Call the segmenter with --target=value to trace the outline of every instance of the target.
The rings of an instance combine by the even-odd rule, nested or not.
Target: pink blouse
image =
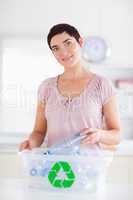
[[[111,81],[102,76],[95,74],[92,79],[86,86],[81,94],[77,96],[73,97],[66,97],[61,94],[58,89],[57,84],[58,76],[46,79],[40,85],[38,89],[38,100],[41,101],[46,102],[45,113],[44,112],[47,122],[47,131],[48,147],[58,142],[66,137],[69,137],[85,128],[103,128],[104,117],[102,110],[104,104],[106,104],[113,95],[116,95],[116,92]]]

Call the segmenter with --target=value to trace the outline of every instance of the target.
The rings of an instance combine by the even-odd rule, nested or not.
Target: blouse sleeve
[[[46,103],[49,95],[49,86],[48,88],[49,83],[48,85],[49,79],[47,79],[45,80],[39,85],[37,95],[38,101],[41,101],[42,103]]]
[[[106,104],[110,99],[111,97],[117,95],[116,89],[115,88],[111,80],[105,79],[107,78],[102,78],[101,83],[101,97],[102,105]]]

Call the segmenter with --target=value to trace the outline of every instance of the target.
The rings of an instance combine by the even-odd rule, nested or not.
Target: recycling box
[[[105,155],[101,157],[97,156],[83,156],[77,155],[73,156],[67,155],[45,155],[41,149],[31,150],[25,150],[20,153],[22,160],[23,167],[25,174],[28,178],[29,182],[29,187],[36,188],[53,191],[70,191],[79,192],[83,191],[90,192],[96,192],[105,188],[106,182],[107,170],[112,158],[109,154],[105,154]]]

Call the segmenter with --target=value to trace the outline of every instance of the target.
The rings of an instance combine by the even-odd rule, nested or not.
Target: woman
[[[81,53],[81,49],[83,46],[83,40],[76,28],[68,24],[57,24],[50,29],[47,39],[48,44],[54,56],[57,60],[64,68],[64,72],[61,74],[43,81],[39,87],[38,92],[38,100],[35,124],[32,132],[28,139],[20,144],[20,150],[29,149],[40,146],[43,142],[46,134],[48,138],[48,145],[49,147],[61,140],[78,132],[82,134],[86,134],[86,137],[82,140],[81,144],[85,146],[97,143],[104,149],[111,149],[120,143],[120,124],[118,115],[116,94],[112,85],[105,77],[93,73],[85,68]]]

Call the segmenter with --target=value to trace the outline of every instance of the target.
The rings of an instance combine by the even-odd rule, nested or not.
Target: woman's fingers
[[[82,135],[89,133],[88,132],[88,128],[83,129],[80,133]]]
[[[97,133],[93,133],[85,137],[87,138],[83,139],[81,143],[84,144],[91,144],[89,143],[94,144],[98,142],[99,142],[100,138],[100,136],[99,132],[95,132]]]
[[[23,142],[20,144],[19,150],[21,151],[25,149],[30,149],[29,141],[27,140]]]
[[[85,135],[83,134],[89,135],[97,131],[97,129],[91,128],[86,128],[81,131],[81,135]]]

